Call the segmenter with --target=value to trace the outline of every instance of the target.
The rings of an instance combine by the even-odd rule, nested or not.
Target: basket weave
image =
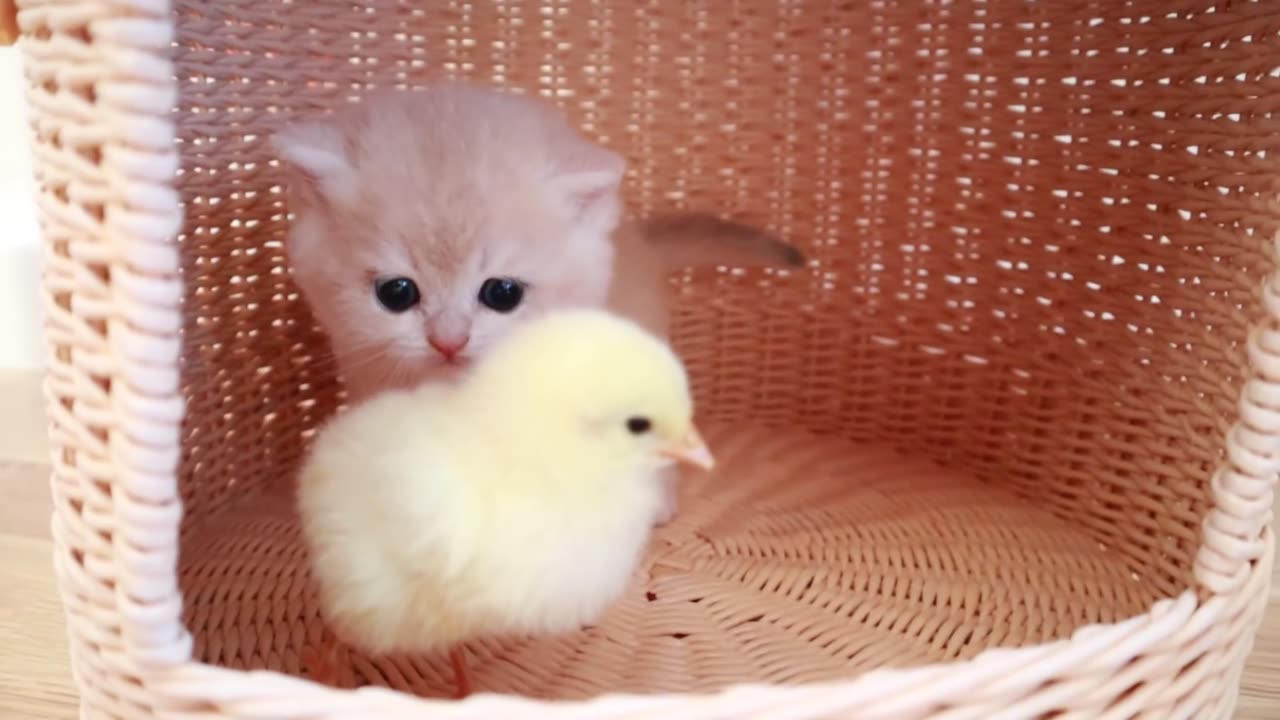
[[[56,560],[84,717],[283,718],[398,717],[643,718],[1227,718],[1266,598],[1273,547],[1270,506],[1280,447],[1280,276],[1274,275],[1280,167],[1280,6],[1273,2],[902,0],[839,3],[534,0],[363,3],[263,0],[18,0],[43,219]],[[770,227],[806,249],[814,260],[803,272],[699,271],[679,276],[675,342],[688,364],[720,470],[686,484],[680,517],[659,533],[631,591],[599,625],[565,637],[475,644],[470,649],[478,689],[528,697],[481,695],[459,705],[379,688],[343,691],[301,681],[299,653],[322,634],[290,507],[290,479],[311,431],[342,398],[326,348],[289,278],[281,242],[288,221],[266,137],[283,123],[378,87],[414,85],[444,75],[524,88],[556,100],[586,132],[630,158],[627,197],[636,214],[676,207],[706,208]],[[445,658],[351,658],[359,682],[434,696],[448,690]]]

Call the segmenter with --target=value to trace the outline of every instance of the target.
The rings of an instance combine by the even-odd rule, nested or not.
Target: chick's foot
[[[450,649],[450,659],[455,677],[455,699],[464,699],[470,695],[471,687],[464,649],[460,646],[456,646]]]
[[[318,647],[307,646],[299,654],[308,679],[317,683],[339,688],[348,688],[354,686],[354,679],[349,672],[340,672],[339,668],[343,653],[339,643],[332,633],[326,630],[323,635]]]

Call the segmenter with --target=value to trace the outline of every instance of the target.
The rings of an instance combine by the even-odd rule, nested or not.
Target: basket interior
[[[682,206],[715,211],[769,227],[804,248],[814,261],[801,272],[725,269],[680,275],[675,338],[727,466],[688,488],[681,520],[660,534],[631,596],[599,627],[565,639],[480,643],[482,687],[564,697],[608,689],[677,690],[747,679],[814,680],[886,664],[912,664],[1063,636],[1082,623],[1123,618],[1191,585],[1190,565],[1245,364],[1243,344],[1269,258],[1277,135],[1270,127],[1279,20],[1263,4],[952,2],[846,3],[626,3],[567,1],[491,3],[178,2],[179,133],[183,156],[186,420],[181,488],[186,509],[181,566],[187,616],[201,659],[231,666],[297,670],[300,646],[320,637],[288,503],[292,473],[312,431],[342,400],[326,345],[290,281],[282,244],[287,218],[267,135],[286,121],[376,89],[457,76],[545,94],[592,136],[628,157],[627,199],[636,214]],[[444,665],[434,660],[353,660],[363,680],[431,693]]]
[[[998,487],[887,448],[792,430],[750,428],[730,423],[713,426],[707,437],[717,451],[717,473],[689,475],[681,483],[681,510],[675,521],[659,530],[625,597],[591,628],[555,637],[487,638],[467,645],[472,681],[478,690],[552,699],[585,698],[604,692],[712,691],[736,682],[792,682],[832,680],[879,667],[902,667],[971,657],[987,647],[1020,645],[1062,638],[1083,624],[1117,621],[1147,610],[1158,591],[1127,568],[1126,558],[1101,546],[1070,524]],[[204,521],[187,541],[193,557],[183,564],[188,623],[196,630],[196,656],[235,668],[270,668],[306,676],[301,649],[321,647],[323,625],[288,493],[266,493]],[[384,685],[425,696],[451,697],[455,686],[447,655],[371,656],[344,649],[339,658],[341,685]]]

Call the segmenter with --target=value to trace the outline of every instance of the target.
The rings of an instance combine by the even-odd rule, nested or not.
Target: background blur
[[[22,70],[18,50],[13,47],[2,47],[0,51],[0,370],[35,370],[41,367],[39,284],[39,246],[34,198],[35,188],[27,139],[26,109],[22,89]]]

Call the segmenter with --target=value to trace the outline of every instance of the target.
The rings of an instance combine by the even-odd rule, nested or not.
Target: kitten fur
[[[410,387],[429,379],[448,379],[521,321],[554,308],[607,306],[667,338],[670,271],[693,265],[803,265],[801,252],[761,230],[702,214],[676,214],[623,224],[620,188],[626,164],[621,156],[587,140],[551,105],[534,98],[457,82],[441,82],[416,91],[381,94],[342,108],[326,118],[287,126],[272,139],[285,168],[288,205],[295,216],[286,245],[296,282],[332,345],[351,403],[388,389]],[[397,315],[382,308],[374,295],[374,280],[394,276],[413,278],[422,294],[419,304]],[[478,290],[489,277],[512,277],[526,284],[523,302],[511,313],[499,313],[480,304]],[[452,361],[432,348],[427,338],[429,334],[468,340]]]

